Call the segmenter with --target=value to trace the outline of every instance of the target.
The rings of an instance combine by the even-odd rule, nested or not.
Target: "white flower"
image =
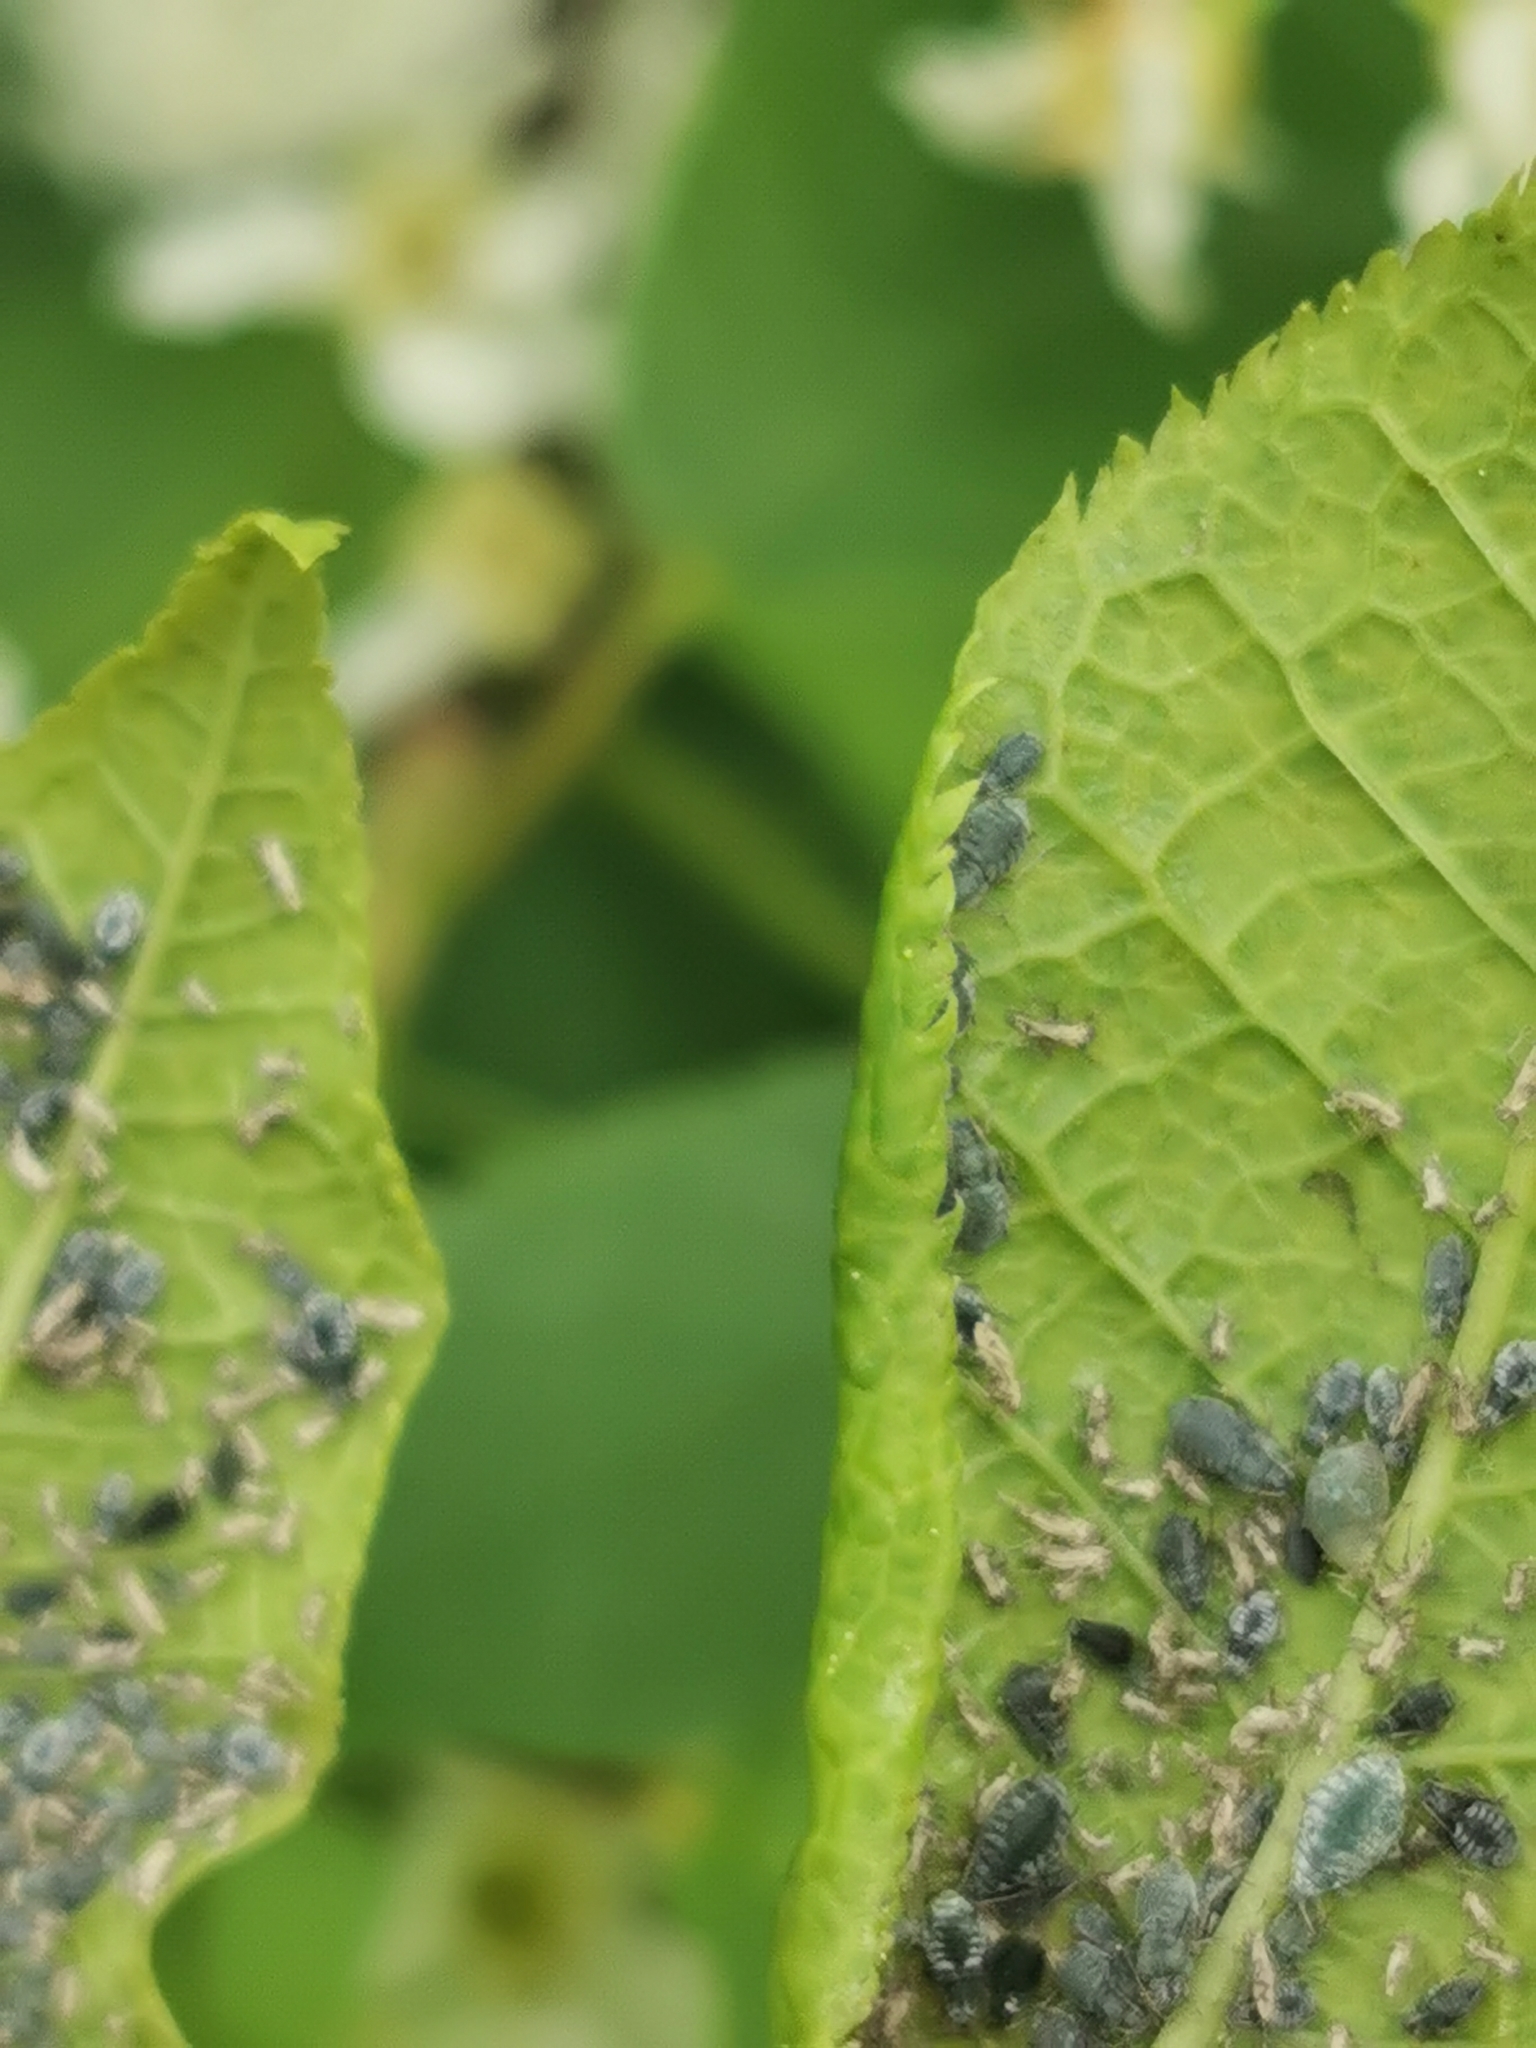
[[[335,325],[358,410],[381,434],[433,459],[457,459],[517,448],[552,432],[599,427],[607,404],[618,290],[659,164],[697,80],[717,0],[608,0],[607,7],[564,11],[535,0],[175,0],[13,0],[30,40],[40,83],[34,126],[62,168],[112,187],[134,210],[109,263],[114,300],[136,326],[162,335],[213,336],[258,319],[325,320]]]
[[[1440,32],[1436,59],[1445,105],[1411,128],[1395,156],[1390,173],[1391,198],[1406,235],[1415,236],[1443,219],[1457,220],[1492,199],[1509,177],[1536,153],[1536,0],[1466,0]]]
[[[1182,327],[1198,316],[1203,295],[1198,260],[1212,188],[1251,192],[1257,178],[1257,148],[1249,113],[1254,42],[1264,0],[1081,0],[1073,7],[1030,13],[990,32],[929,34],[908,46],[892,77],[892,89],[900,104],[938,146],[987,168],[1027,177],[1073,177],[1083,182],[1107,267],[1119,291],[1151,324]]]

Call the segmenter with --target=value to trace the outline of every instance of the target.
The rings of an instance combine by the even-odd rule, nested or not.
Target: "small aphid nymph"
[[[962,1117],[950,1121],[947,1175],[937,1214],[945,1215],[960,1201],[963,1216],[954,1242],[957,1250],[965,1254],[978,1254],[991,1248],[1007,1234],[1010,1200],[999,1157],[970,1118]]]
[[[1469,1974],[1458,1976],[1435,1985],[1418,2000],[1401,2018],[1404,2032],[1417,2039],[1439,2039],[1457,2027],[1482,1999],[1486,1988],[1485,1980]]]
[[[990,1946],[984,1959],[983,1970],[987,1991],[987,2006],[990,2023],[994,2028],[1008,2028],[1019,2017],[1027,2001],[1034,1996],[1043,1980],[1047,1954],[1038,1942],[1024,1934],[1006,1934]]]
[[[1439,1339],[1453,1338],[1459,1329],[1474,1277],[1475,1263],[1471,1246],[1459,1232],[1449,1232],[1435,1239],[1426,1255],[1423,1278],[1422,1301],[1425,1324],[1430,1335]]]
[[[1034,774],[1044,757],[1044,744],[1036,735],[1025,731],[1003,737],[995,746],[981,772],[977,793],[988,795],[1012,794],[1022,782]]]
[[[1165,1586],[1176,1601],[1189,1613],[1198,1613],[1208,1595],[1211,1579],[1211,1564],[1209,1550],[1197,1526],[1185,1515],[1171,1514],[1161,1522],[1152,1540],[1152,1560]]]
[[[1421,1788],[1421,1801],[1453,1853],[1465,1862],[1483,1869],[1504,1869],[1519,1857],[1519,1836],[1505,1809],[1495,1798],[1472,1787],[1455,1787],[1431,1779]]]
[[[1058,1854],[1069,1825],[1071,1809],[1065,1791],[1055,1779],[1042,1776],[1013,1781],[1004,1787],[977,1829],[961,1886],[965,1896],[978,1903],[1017,1898],[1043,1906],[1063,1888],[1068,1878]]]
[[[1021,857],[1031,832],[1029,814],[1022,801],[1012,796],[984,794],[979,790],[967,809],[953,837],[952,873],[955,906],[962,909],[974,904],[1009,873]]]
[[[134,889],[124,887],[112,892],[99,905],[92,920],[91,939],[94,956],[101,963],[114,964],[126,958],[139,944],[147,923],[147,911],[143,900]]]
[[[1356,1360],[1342,1357],[1329,1365],[1312,1385],[1301,1440],[1304,1449],[1314,1454],[1322,1450],[1359,1412],[1363,1404],[1365,1388],[1365,1374]]]
[[[1025,1746],[1040,1763],[1054,1764],[1063,1761],[1067,1753],[1067,1714],[1058,1694],[1059,1671],[1054,1666],[1020,1663],[1013,1666],[1005,1676],[998,1699],[1000,1709]]]
[[[1517,1339],[1503,1345],[1493,1358],[1488,1379],[1476,1412],[1475,1428],[1483,1434],[1500,1427],[1536,1406],[1536,1340]]]
[[[1118,1624],[1078,1617],[1074,1617],[1068,1624],[1068,1637],[1073,1647],[1103,1669],[1115,1671],[1123,1670],[1133,1662],[1137,1646],[1136,1639],[1131,1632]]]
[[[921,1922],[918,1939],[930,1977],[940,1993],[950,2025],[960,2029],[969,2028],[979,2013],[983,1989],[983,1962],[987,1945],[986,1934],[973,1903],[955,1891],[942,1891],[931,1900]]]
[[[1371,1724],[1371,1732],[1381,1737],[1392,1738],[1418,1737],[1438,1733],[1446,1724],[1456,1705],[1455,1695],[1441,1679],[1433,1679],[1413,1685],[1397,1696]]]
[[[287,1363],[315,1386],[330,1392],[345,1392],[352,1384],[361,1356],[359,1335],[355,1319],[345,1301],[337,1294],[317,1287],[304,1296],[296,1322],[280,1334],[279,1346]]]
[[[1225,1667],[1230,1676],[1250,1673],[1266,1652],[1278,1642],[1282,1631],[1282,1613],[1279,1601],[1271,1590],[1260,1587],[1235,1604],[1227,1616],[1225,1642]]]

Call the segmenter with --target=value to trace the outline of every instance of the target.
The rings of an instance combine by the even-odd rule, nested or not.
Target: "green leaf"
[[[231,1845],[271,1832],[298,1812],[335,1741],[345,1615],[389,1449],[444,1315],[438,1273],[377,1103],[363,926],[366,881],[351,753],[317,656],[322,606],[312,566],[337,529],[257,514],[202,552],[141,644],[103,664],[0,761],[0,840],[28,857],[30,880],[8,883],[0,910],[12,1125],[0,1195],[0,1344],[7,1410],[0,1479],[5,1504],[3,1746],[16,1797],[0,1977],[0,2022],[18,2042],[44,2038],[37,2010],[52,2008],[62,2041],[178,2041],[149,1973],[149,1926],[161,1903]],[[106,897],[127,889],[145,906],[143,933],[120,959],[71,957]],[[163,1262],[163,1287],[143,1289],[140,1320],[112,1314],[103,1276],[133,1246]],[[307,1285],[354,1301],[364,1359],[337,1320],[327,1347]],[[49,1074],[72,1092],[62,1128],[41,1135],[35,1116]],[[89,1898],[50,1916],[72,1871]],[[69,1006],[92,1025],[83,1048],[63,1030]],[[10,1724],[23,1699],[45,1718],[27,1734]],[[81,1278],[72,1290],[54,1261],[64,1243]],[[127,1504],[101,1491],[110,1474],[132,1487]],[[279,1244],[306,1277],[280,1271]]]
[[[1536,1623],[1505,1574],[1536,1549],[1529,1421],[1463,1434],[1495,1350],[1536,1323],[1536,1145],[1509,1092],[1536,1025],[1536,686],[1536,433],[1528,400],[1536,351],[1536,194],[1509,194],[1460,233],[1437,231],[1404,263],[1389,254],[1249,356],[1203,414],[1179,400],[1146,452],[1126,442],[1082,509],[1069,491],[980,608],[891,873],[845,1164],[841,1219],[842,1441],[813,1672],[814,1821],[784,1913],[780,2040],[822,2048],[913,1995],[904,2044],[952,2034],[898,1923],[960,1877],[982,1787],[1038,1768],[997,1712],[1002,1676],[1017,1659],[1062,1665],[1068,1614],[1220,1649],[1237,1584],[1223,1539],[1236,1533],[1283,1604],[1285,1637],[1246,1677],[1216,1672],[1214,1699],[1184,1698],[1145,1648],[1127,1680],[1084,1665],[1064,1762],[1079,1888],[1041,1923],[1058,1962],[1088,1887],[1172,1842],[1201,1869],[1219,1796],[1276,1783],[1280,1807],[1166,2022],[1144,2012],[1131,2031],[1172,2048],[1218,2041],[1248,1978],[1250,1941],[1283,1907],[1304,1801],[1330,1770],[1380,1741],[1364,1725],[1404,1683],[1445,1677],[1458,1702],[1443,1732],[1401,1746],[1415,1834],[1432,1774],[1503,1800],[1523,1844],[1513,1869],[1470,1869],[1437,1845],[1318,1902],[1322,1938],[1297,1967],[1327,2023],[1386,2040],[1413,1999],[1464,1969],[1488,1981],[1467,2038],[1530,2038],[1536,1990],[1464,1944],[1524,1956],[1536,1926],[1536,1748],[1528,1728]],[[1259,1558],[1253,1500],[1214,1480],[1194,1506],[1161,1471],[1173,1401],[1219,1390],[1276,1436],[1297,1473],[1309,1381],[1338,1356],[1427,1374],[1422,1436],[1373,1557],[1306,1587]],[[1034,836],[996,885],[952,909],[951,843],[1000,738],[1039,734],[1044,762],[1023,788]],[[945,1191],[945,1117],[970,1117],[997,1152],[1009,1223],[995,1248],[961,1255]],[[1216,1584],[1195,1620],[1170,1605],[1149,1560],[1154,1529],[1180,1508],[1211,1537]],[[1479,1252],[1475,1285],[1455,1343],[1428,1333],[1419,1295],[1428,1245],[1453,1227]],[[979,1356],[957,1344],[950,1288],[962,1275],[991,1309]],[[974,1019],[958,1033],[950,983],[958,944],[975,960]],[[1007,1583],[993,1606],[961,1554],[979,1542]],[[1383,1992],[1387,1950],[1404,1933],[1414,1945],[1400,1990]],[[981,1235],[986,1157],[973,1172],[968,1240]],[[1263,1735],[1239,1718],[1261,1702],[1292,1716]],[[1009,1413],[997,1347],[1015,1360],[1024,1399]],[[1460,1904],[1469,1881],[1492,1908],[1491,1936]],[[1088,1523],[1080,1538],[1027,1519],[1044,1512]]]

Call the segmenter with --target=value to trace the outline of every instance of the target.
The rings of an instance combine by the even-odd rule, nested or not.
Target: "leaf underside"
[[[1251,1973],[1250,1941],[1284,1905],[1304,1798],[1330,1768],[1378,1742],[1362,1724],[1410,1681],[1447,1678],[1458,1704],[1441,1733],[1402,1748],[1414,1834],[1427,1777],[1475,1785],[1503,1801],[1523,1844],[1512,1869],[1473,1871],[1444,1852],[1387,1865],[1323,1902],[1323,1937],[1299,1967],[1318,2014],[1294,2039],[1401,2040],[1401,2014],[1433,1984],[1468,1970],[1488,1985],[1457,2039],[1536,2037],[1536,1986],[1464,1946],[1530,1955],[1536,1930],[1535,1611],[1505,1608],[1508,1569],[1536,1552],[1535,1421],[1458,1434],[1457,1379],[1477,1388],[1502,1342],[1536,1332],[1536,1151],[1527,1119],[1497,1114],[1536,1028],[1536,405],[1536,197],[1511,192],[1461,232],[1437,231],[1404,263],[1389,255],[1250,356],[1203,414],[1179,400],[1147,451],[1125,443],[1081,510],[1070,490],[980,608],[891,873],[846,1156],[841,1215],[842,1435],[810,1702],[816,1813],[783,1913],[779,1991],[785,2044],[953,2037],[910,1936],[927,1900],[959,1879],[984,1786],[1039,1770],[996,1710],[1000,1679],[1015,1661],[1061,1663],[1068,1615],[1123,1623],[1142,1643],[1161,1612],[1191,1648],[1220,1640],[1236,1586],[1224,1539],[1256,1505],[1218,1482],[1194,1505],[1167,1478],[1149,1503],[1112,1488],[1161,1473],[1170,1403],[1194,1393],[1224,1393],[1275,1435],[1295,1463],[1310,1381],[1334,1358],[1437,1370],[1422,1442],[1369,1563],[1304,1586],[1254,1559],[1283,1606],[1285,1637],[1245,1680],[1218,1676],[1214,1701],[1183,1705],[1146,1675],[1084,1674],[1059,1775],[1073,1803],[1076,1888],[1033,1928],[1057,1960],[1085,1898],[1133,1915],[1103,1879],[1172,1843],[1193,1872],[1212,1854],[1208,1820],[1222,1789],[1278,1784],[1280,1807],[1173,2012],[1130,2029],[1169,2048],[1223,2040]],[[1021,860],[966,908],[953,907],[951,843],[996,742],[1024,730],[1044,741],[1043,763],[1021,790],[1034,828]],[[975,1257],[954,1250],[959,1208],[941,1217],[946,1119],[969,1116],[998,1152],[1010,1202],[1007,1235]],[[1189,1513],[1212,1539],[1217,1581],[1194,1621],[1169,1605],[1147,1556],[1154,1528],[1172,1509]],[[1477,1248],[1477,1278],[1455,1343],[1428,1336],[1420,1302],[1426,1248],[1451,1227]],[[1024,1385],[1011,1415],[955,1338],[955,1276],[981,1291]],[[1109,1558],[1073,1573],[1019,1510],[1078,1516]],[[1230,1738],[1245,1710],[1306,1700],[1304,1723],[1246,1750]],[[1010,1597],[994,1606],[961,1561],[972,1543],[992,1549]],[[975,1015],[959,1032],[951,986],[958,944],[975,961]],[[1095,1386],[1108,1394],[1108,1471],[1090,1457],[1084,1413]],[[1026,1035],[1015,1020],[1093,1026],[1086,1045]],[[1138,1685],[1169,1718],[1148,1726],[1120,1703]],[[1449,1210],[1425,1211],[1426,1163],[1449,1183]],[[1382,1973],[1397,1936],[1413,1947],[1390,1997]],[[1465,1636],[1503,1644],[1495,1662],[1461,1661]],[[1470,1880],[1492,1909],[1489,1933],[1460,1904]],[[1387,1582],[1428,1559],[1411,1591]]]
[[[322,603],[312,566],[335,532],[263,515],[243,519],[201,554],[139,646],[105,663],[0,760],[0,846],[26,856],[28,880],[0,890],[0,1030],[22,1108],[49,1079],[72,1091],[60,1126],[23,1144],[13,1090],[0,1192],[0,1339],[6,1418],[0,1449],[5,1547],[0,1559],[0,1760],[7,1773],[0,1836],[0,2041],[163,2044],[181,2039],[151,1979],[149,1932],[166,1899],[229,1846],[275,1830],[301,1808],[335,1740],[346,1613],[389,1449],[443,1319],[439,1275],[378,1104],[363,929],[365,871],[351,752],[318,658]],[[82,1228],[163,1261],[163,1284],[134,1317],[62,1299],[55,1253]],[[120,960],[46,959],[29,983],[27,944],[53,921],[88,950],[95,910],[124,889],[147,911],[142,935]],[[294,1338],[315,1288],[345,1297],[360,1329],[328,1388],[293,1367]],[[90,1022],[81,1044],[58,1033],[44,1004],[82,999]],[[54,1771],[34,1728],[68,1724]]]

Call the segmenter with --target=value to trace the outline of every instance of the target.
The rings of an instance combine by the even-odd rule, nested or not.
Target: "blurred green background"
[[[111,266],[136,233],[187,200],[294,169],[334,193],[389,155],[388,112],[209,164],[93,161],[60,113],[103,6],[10,2],[0,225],[0,617],[20,717],[137,629],[194,541],[253,503],[351,524],[332,576],[343,693],[358,722],[378,876],[375,926],[390,1108],[447,1263],[454,1321],[394,1471],[350,1645],[346,1748],[311,1819],[182,1900],[160,1934],[162,1975],[195,2048],[762,2045],[773,1903],[801,1818],[799,1706],[835,1417],[829,1273],[837,1146],[884,857],[974,602],[1064,485],[1155,425],[1174,384],[1198,400],[1247,347],[1394,236],[1387,161],[1434,95],[1436,45],[1410,12],[1385,0],[1187,7],[1241,25],[1253,55],[1240,106],[1266,134],[1263,188],[1214,203],[1205,244],[1209,317],[1170,336],[1115,293],[1079,181],[980,176],[937,151],[891,99],[891,55],[913,27],[996,25],[998,6],[934,0],[738,0],[659,141],[616,261],[593,294],[612,352],[602,397],[454,438],[392,427],[389,406],[359,401],[358,364],[411,305],[356,283],[296,318],[256,303],[198,336],[135,310]],[[628,11],[663,53],[686,8],[613,0],[606,7],[500,8],[498,36],[555,39],[554,89],[499,125],[477,102],[483,164],[508,193],[623,123],[585,70],[587,45]],[[319,11],[336,59],[412,9],[327,3]],[[142,32],[234,23],[236,0],[145,4]],[[1078,0],[1106,36],[1118,32],[1108,0]]]

